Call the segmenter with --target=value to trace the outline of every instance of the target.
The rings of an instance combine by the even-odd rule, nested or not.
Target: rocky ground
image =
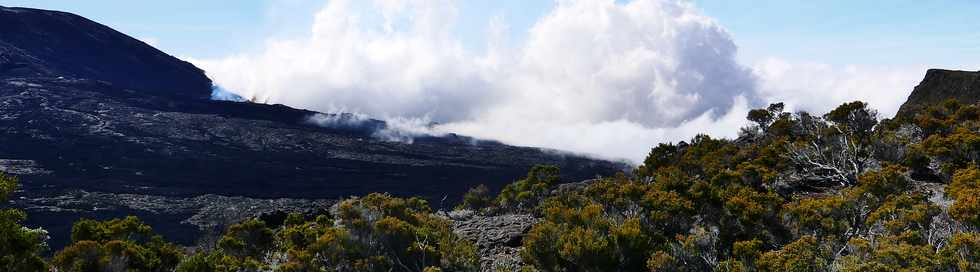
[[[534,224],[538,222],[538,219],[528,214],[481,215],[468,211],[457,211],[449,213],[449,217],[453,222],[454,231],[463,238],[473,241],[477,246],[483,271],[517,271],[523,264],[519,254],[523,238]]]
[[[208,193],[262,197],[328,198],[372,192],[390,192],[407,195],[420,195],[435,199],[448,195],[458,195],[469,187],[482,183],[497,188],[523,175],[531,165],[542,163],[560,165],[568,178],[578,179],[615,172],[625,165],[532,148],[516,147],[455,135],[415,137],[411,143],[387,141],[373,136],[374,130],[385,125],[379,121],[370,121],[359,127],[321,127],[304,123],[305,118],[315,113],[278,106],[212,101],[177,101],[139,94],[97,81],[50,78],[0,79],[0,141],[10,144],[0,146],[0,167],[13,173],[27,174],[24,183],[27,188],[43,186],[123,193],[138,187],[145,194],[190,196]],[[30,168],[40,172],[23,172]]]

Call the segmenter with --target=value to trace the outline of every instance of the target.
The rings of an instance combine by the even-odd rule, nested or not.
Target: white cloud
[[[219,84],[248,98],[263,102],[278,103],[330,112],[345,110],[381,117],[407,116],[414,117],[430,115],[439,120],[449,120],[488,99],[489,92],[474,90],[482,80],[473,68],[473,60],[466,55],[458,41],[451,39],[447,26],[452,20],[452,10],[443,5],[414,2],[401,8],[385,7],[386,27],[403,27],[397,31],[381,29],[367,23],[364,16],[355,12],[350,1],[331,1],[316,14],[310,37],[299,40],[271,40],[263,53],[256,55],[242,55],[217,61],[203,61],[199,62]],[[401,26],[394,23],[401,16],[408,16],[411,25]]]
[[[637,123],[622,119],[610,121],[591,122],[587,121],[571,122],[554,122],[544,119],[513,120],[505,118],[493,118],[475,121],[451,123],[440,127],[441,129],[479,137],[496,139],[508,143],[517,143],[525,145],[558,149],[597,155],[613,159],[625,159],[635,162],[641,162],[652,148],[659,143],[685,141],[698,134],[708,134],[714,137],[736,137],[739,128],[746,124],[744,117],[749,108],[744,98],[738,97],[732,108],[724,112],[706,112],[700,116],[672,127],[653,128]]]
[[[362,114],[342,112],[335,113],[317,113],[307,117],[305,122],[323,127],[345,129],[370,129],[375,131],[372,136],[381,140],[406,143],[411,144],[415,138],[423,136],[442,136],[446,133],[434,129],[431,122],[424,118],[408,118],[396,117],[391,119],[385,120],[384,126],[380,128],[374,128],[376,120],[373,120],[368,116]]]
[[[768,58],[755,64],[753,68],[760,80],[760,95],[770,101],[784,101],[794,109],[820,113],[825,112],[842,103],[858,100],[868,102],[872,107],[878,109],[882,118],[892,118],[913,88],[924,75],[927,67],[880,67],[853,65],[840,67],[810,62],[790,62],[776,58]]]
[[[424,133],[452,132],[521,145],[537,146],[639,161],[659,142],[683,140],[702,132],[717,136],[733,136],[744,123],[745,111],[766,102],[780,100],[819,112],[849,99],[866,99],[890,112],[904,96],[883,98],[877,95],[897,85],[899,93],[909,89],[905,73],[883,69],[838,69],[814,64],[797,64],[775,60],[765,61],[750,68],[736,62],[736,45],[729,33],[712,19],[699,13],[689,2],[670,0],[634,0],[624,4],[614,0],[561,0],[528,31],[527,39],[512,46],[502,40],[508,30],[506,23],[494,18],[487,33],[489,43],[485,52],[470,52],[452,32],[457,14],[453,0],[376,0],[373,7],[363,8],[358,1],[331,0],[316,15],[308,38],[270,40],[263,52],[213,60],[196,60],[218,84],[254,101],[283,104],[329,112],[353,112],[425,129]],[[432,121],[441,124],[435,127],[424,125]]]

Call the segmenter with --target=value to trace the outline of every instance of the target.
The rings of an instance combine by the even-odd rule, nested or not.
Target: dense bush
[[[473,271],[478,269],[478,261],[473,243],[462,239],[451,232],[449,221],[434,215],[425,201],[417,198],[404,199],[382,194],[371,194],[364,197],[347,199],[338,204],[333,217],[321,215],[312,220],[304,220],[302,215],[290,214],[283,225],[275,230],[269,229],[261,220],[250,220],[231,226],[219,242],[217,250],[210,252],[201,252],[186,259],[176,271],[245,271],[260,270],[289,271],[434,271]]]
[[[630,177],[610,178],[592,184],[583,190],[551,195],[537,206],[544,219],[525,237],[523,257],[530,269],[546,271],[929,271],[976,271],[978,237],[973,231],[980,227],[980,171],[976,169],[977,145],[976,107],[945,103],[946,112],[958,113],[918,119],[920,123],[940,123],[920,132],[911,125],[888,120],[879,123],[875,111],[860,102],[847,103],[819,118],[807,113],[784,114],[780,104],[749,112],[748,119],[756,124],[743,130],[738,143],[699,135],[689,143],[659,144]],[[933,170],[952,173],[944,194],[955,202],[947,208],[929,200],[936,192],[924,191],[908,177],[912,172]]]
[[[975,105],[962,105],[955,100],[948,100],[942,105],[928,107],[925,112],[916,116],[916,122],[923,132],[924,141],[912,145],[917,156],[908,159],[918,160],[918,168],[930,167],[940,171],[943,177],[948,179],[959,169],[977,165],[980,160],[980,135],[977,131],[980,127],[980,109]]]
[[[971,225],[980,228],[980,171],[974,165],[968,168],[957,170],[951,184],[944,189],[947,196],[956,201],[950,206],[949,211],[950,215],[955,219]]]
[[[350,251],[339,251],[335,254],[348,255],[337,264],[352,263],[360,263],[379,271],[399,270],[404,271],[422,271],[429,267],[434,267],[454,271],[469,271],[477,268],[477,259],[474,246],[471,242],[461,239],[452,232],[448,220],[433,215],[425,200],[416,198],[402,199],[383,194],[371,194],[362,198],[349,199],[339,204],[337,224],[344,227],[336,239],[331,239],[326,249],[347,244],[358,249],[352,251],[359,254],[349,255]],[[318,249],[325,247],[314,247]]]
[[[59,271],[115,271],[124,270],[147,271],[172,271],[179,262],[182,255],[181,250],[173,244],[165,242],[163,238],[152,231],[151,227],[145,224],[135,217],[128,217],[124,219],[116,219],[103,222],[85,219],[76,222],[72,229],[72,243],[55,255],[50,264]]]
[[[41,229],[28,229],[20,224],[26,219],[26,215],[23,211],[6,208],[9,198],[18,186],[16,177],[8,176],[0,172],[0,209],[0,244],[0,267],[10,271],[43,271],[47,269],[43,260],[39,255],[48,248],[45,243],[48,233]]]
[[[747,249],[759,250],[775,247],[780,241],[779,208],[785,200],[772,189],[772,172],[777,160],[765,157],[773,154],[761,149],[743,150],[731,141],[715,139],[700,134],[689,143],[663,144],[653,149],[645,164],[638,169],[633,177],[610,178],[594,183],[581,192],[569,192],[546,198],[539,207],[544,218],[543,222],[535,226],[524,241],[525,249],[523,256],[526,262],[543,271],[604,271],[609,270],[632,271],[649,269],[668,271],[699,271],[710,270],[723,264],[735,265],[736,260],[724,262],[733,257],[732,250],[737,243],[741,251],[739,257],[750,262],[755,253],[747,253]]]
[[[481,211],[494,206],[494,199],[490,192],[489,188],[485,184],[481,184],[468,190],[464,195],[461,203],[455,209],[466,209],[476,211]]]
[[[545,165],[539,165],[533,167],[525,178],[508,185],[503,189],[497,197],[496,201],[499,206],[503,208],[512,210],[523,211],[533,208],[548,195],[552,186],[557,184],[559,180],[559,171],[558,167]]]

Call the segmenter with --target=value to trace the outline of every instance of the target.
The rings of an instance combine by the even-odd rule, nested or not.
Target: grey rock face
[[[472,215],[466,218],[459,218],[454,220],[454,231],[463,238],[474,241],[477,246],[483,271],[517,271],[523,264],[519,255],[522,239],[538,220],[529,214],[508,214],[493,216]]]
[[[563,193],[577,192],[581,192],[585,190],[588,186],[599,181],[598,179],[589,179],[584,181],[559,184],[551,192],[552,195]]]
[[[935,69],[929,69],[924,78],[919,85],[915,87],[905,103],[901,106],[897,114],[897,118],[912,118],[918,112],[930,105],[936,105],[948,99],[954,99],[964,104],[972,104],[980,102],[980,72],[966,71],[959,71]]]

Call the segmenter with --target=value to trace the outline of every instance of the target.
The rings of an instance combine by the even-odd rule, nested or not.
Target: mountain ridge
[[[980,71],[971,71],[936,69],[929,69],[926,73],[922,81],[916,86],[902,105],[896,115],[897,118],[913,118],[915,114],[931,105],[937,105],[943,102],[947,99],[954,99],[963,104],[974,104],[980,101]]]
[[[173,57],[139,40],[126,35],[106,26],[71,13],[37,9],[4,7],[0,6],[0,39],[0,77],[67,77],[93,79],[111,82],[116,86],[162,95],[201,99],[209,97],[211,93],[211,80],[199,69],[190,63]]]

